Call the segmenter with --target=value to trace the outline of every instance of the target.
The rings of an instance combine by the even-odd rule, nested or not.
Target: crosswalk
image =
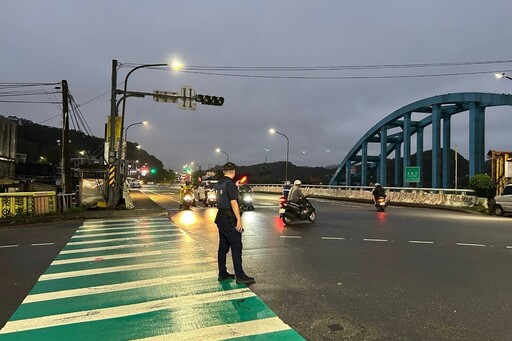
[[[39,280],[9,321],[0,331],[0,340],[222,340],[305,340],[287,325],[258,297],[244,285],[239,285],[234,281],[218,282],[215,255],[208,254],[200,245],[166,218],[140,218],[117,220],[87,220],[77,231]]]

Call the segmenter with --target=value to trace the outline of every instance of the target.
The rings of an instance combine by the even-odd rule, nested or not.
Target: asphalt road
[[[284,226],[277,216],[277,195],[255,194],[256,211],[244,212],[244,266],[247,273],[257,279],[251,288],[285,322],[309,340],[509,340],[512,333],[512,222],[511,218],[490,217],[442,210],[389,207],[385,213],[377,213],[372,205],[316,199],[311,199],[318,212],[317,222],[313,224],[307,222]],[[70,238],[80,223],[62,223],[0,230],[0,303],[0,328],[5,323],[36,281]],[[142,188],[143,192],[169,211],[172,220],[207,251],[215,255],[218,238],[216,226],[212,223],[217,209],[196,207],[189,211],[178,211],[177,193],[168,189]]]
[[[390,206],[385,213],[378,213],[372,205],[317,199],[311,199],[318,212],[318,220],[313,225],[307,222],[284,226],[277,216],[277,195],[255,194],[256,211],[244,212],[244,266],[248,274],[255,277],[257,282],[250,288],[260,297],[288,324],[309,340],[510,340],[512,332],[512,221],[510,217],[501,218],[442,210],[396,207]],[[173,220],[214,254],[216,249],[217,231],[213,221],[216,209],[197,207],[190,211],[177,211],[177,196],[171,193],[145,190],[148,195],[170,211]]]

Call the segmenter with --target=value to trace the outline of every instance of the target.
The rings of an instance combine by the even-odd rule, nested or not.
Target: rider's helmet
[[[299,180],[295,180],[294,183],[294,185],[300,186],[301,185],[301,181]]]
[[[284,183],[284,185],[288,186],[292,184],[291,183],[289,180],[286,180]]]
[[[375,183],[375,187],[378,187],[382,185],[379,183]]]
[[[186,180],[185,183],[188,187],[191,183],[189,180]]]

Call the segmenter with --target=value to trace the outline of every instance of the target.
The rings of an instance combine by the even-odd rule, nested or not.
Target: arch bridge
[[[394,152],[395,156],[394,162],[395,186],[407,187],[406,168],[411,166],[411,138],[416,134],[416,158],[415,166],[420,166],[420,177],[418,186],[423,187],[424,179],[423,174],[424,167],[423,156],[424,128],[431,125],[432,157],[432,169],[431,188],[450,188],[452,177],[450,153],[451,149],[451,119],[453,115],[463,112],[469,112],[469,177],[484,172],[485,150],[485,111],[486,107],[503,106],[512,106],[512,95],[508,94],[478,93],[470,92],[439,95],[414,102],[393,112],[374,125],[352,148],[339,165],[329,184],[334,185],[344,183],[349,186],[354,178],[353,173],[357,166],[360,170],[358,175],[360,185],[368,185],[368,172],[371,167],[376,167],[378,182],[387,185],[388,156]],[[368,147],[371,143],[380,145],[380,153],[370,156]],[[426,116],[418,120],[413,120],[413,115],[420,116]]]

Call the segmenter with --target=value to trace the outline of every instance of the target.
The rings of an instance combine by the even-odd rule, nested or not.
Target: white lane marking
[[[108,239],[96,240],[88,241],[72,242],[68,242],[67,245],[74,245],[93,244],[98,244],[111,242],[115,242],[133,240],[137,240],[146,239],[147,237],[137,236],[136,237],[116,238]],[[170,233],[162,234],[150,235],[149,237],[154,238],[170,236],[176,236],[183,235],[183,233],[178,231],[177,233]]]
[[[430,241],[424,241],[416,240],[412,240],[410,241],[409,242],[409,243],[422,244],[434,244],[434,242]]]
[[[173,267],[179,265],[184,265],[208,263],[216,262],[216,257],[209,257],[197,258],[189,257],[183,260],[163,261],[147,263],[129,265],[92,269],[71,271],[65,272],[45,274],[40,276],[39,281],[43,281],[50,280],[68,278],[94,275],[127,271],[150,269],[155,269],[165,267]]]
[[[322,239],[327,240],[346,240],[346,238],[340,237],[321,237]]]
[[[54,245],[54,243],[35,243],[31,244],[31,246],[45,246]]]
[[[118,245],[101,247],[89,248],[85,248],[69,250],[62,250],[59,254],[66,254],[85,253],[99,251],[113,250],[120,249],[128,248],[145,247],[150,247],[154,245],[158,245],[172,243],[182,242],[182,240],[167,240],[169,241],[148,242],[133,244]]]
[[[0,330],[0,334],[4,334],[22,331],[44,328],[67,325],[74,323],[83,323],[136,315],[151,312],[168,309],[180,309],[197,305],[201,306],[206,304],[231,300],[238,300],[256,296],[254,293],[247,288],[224,291],[177,297],[160,300],[127,305],[102,309],[98,309],[47,316],[14,321],[10,321]]]
[[[512,249],[512,246],[506,246],[507,249]]]
[[[10,248],[17,247],[20,245],[14,244],[10,245],[1,245],[0,248]]]
[[[388,240],[384,239],[376,239],[370,238],[366,238],[362,240],[365,240],[363,241],[378,242],[388,242]]]
[[[49,266],[68,264],[78,263],[85,262],[91,262],[109,260],[117,259],[134,258],[149,256],[168,255],[174,254],[197,253],[196,252],[204,249],[197,247],[184,250],[178,249],[170,249],[147,251],[143,251],[120,254],[109,254],[90,256],[74,258],[70,259],[58,260],[54,260]]]
[[[101,225],[102,228],[97,228],[83,227],[77,229],[76,233],[81,234],[85,234],[105,231],[124,230],[135,230],[166,227],[173,228],[177,228],[176,225],[171,224],[168,222],[166,223],[160,223],[156,224],[152,223],[149,225],[144,224],[140,225],[134,225],[132,224],[124,226],[106,227],[105,225]]]
[[[456,245],[461,246],[466,246],[481,247],[485,247],[485,245],[483,244],[466,243],[465,243],[456,243]]]
[[[287,325],[278,317],[272,317],[270,318],[266,318],[243,322],[213,326],[194,330],[162,335],[140,339],[138,340],[150,341],[171,340],[181,341],[204,340],[213,340],[213,341],[229,339],[233,337],[244,337],[292,329]]]
[[[139,228],[138,230],[132,231],[118,232],[87,234],[75,235],[70,239],[87,238],[91,238],[108,236],[125,235],[133,234],[138,233],[142,234],[149,233],[155,233],[157,232],[172,231],[168,229],[153,229]]]
[[[145,287],[189,281],[190,280],[195,280],[211,278],[215,278],[217,274],[217,271],[207,271],[209,272],[192,273],[151,279],[134,281],[130,282],[125,282],[117,284],[106,285],[91,287],[77,289],[73,289],[37,294],[28,295],[25,299],[22,304],[67,298],[80,296],[105,293]]]
[[[281,235],[280,238],[296,239],[300,239],[303,237],[301,236],[289,236]]]

